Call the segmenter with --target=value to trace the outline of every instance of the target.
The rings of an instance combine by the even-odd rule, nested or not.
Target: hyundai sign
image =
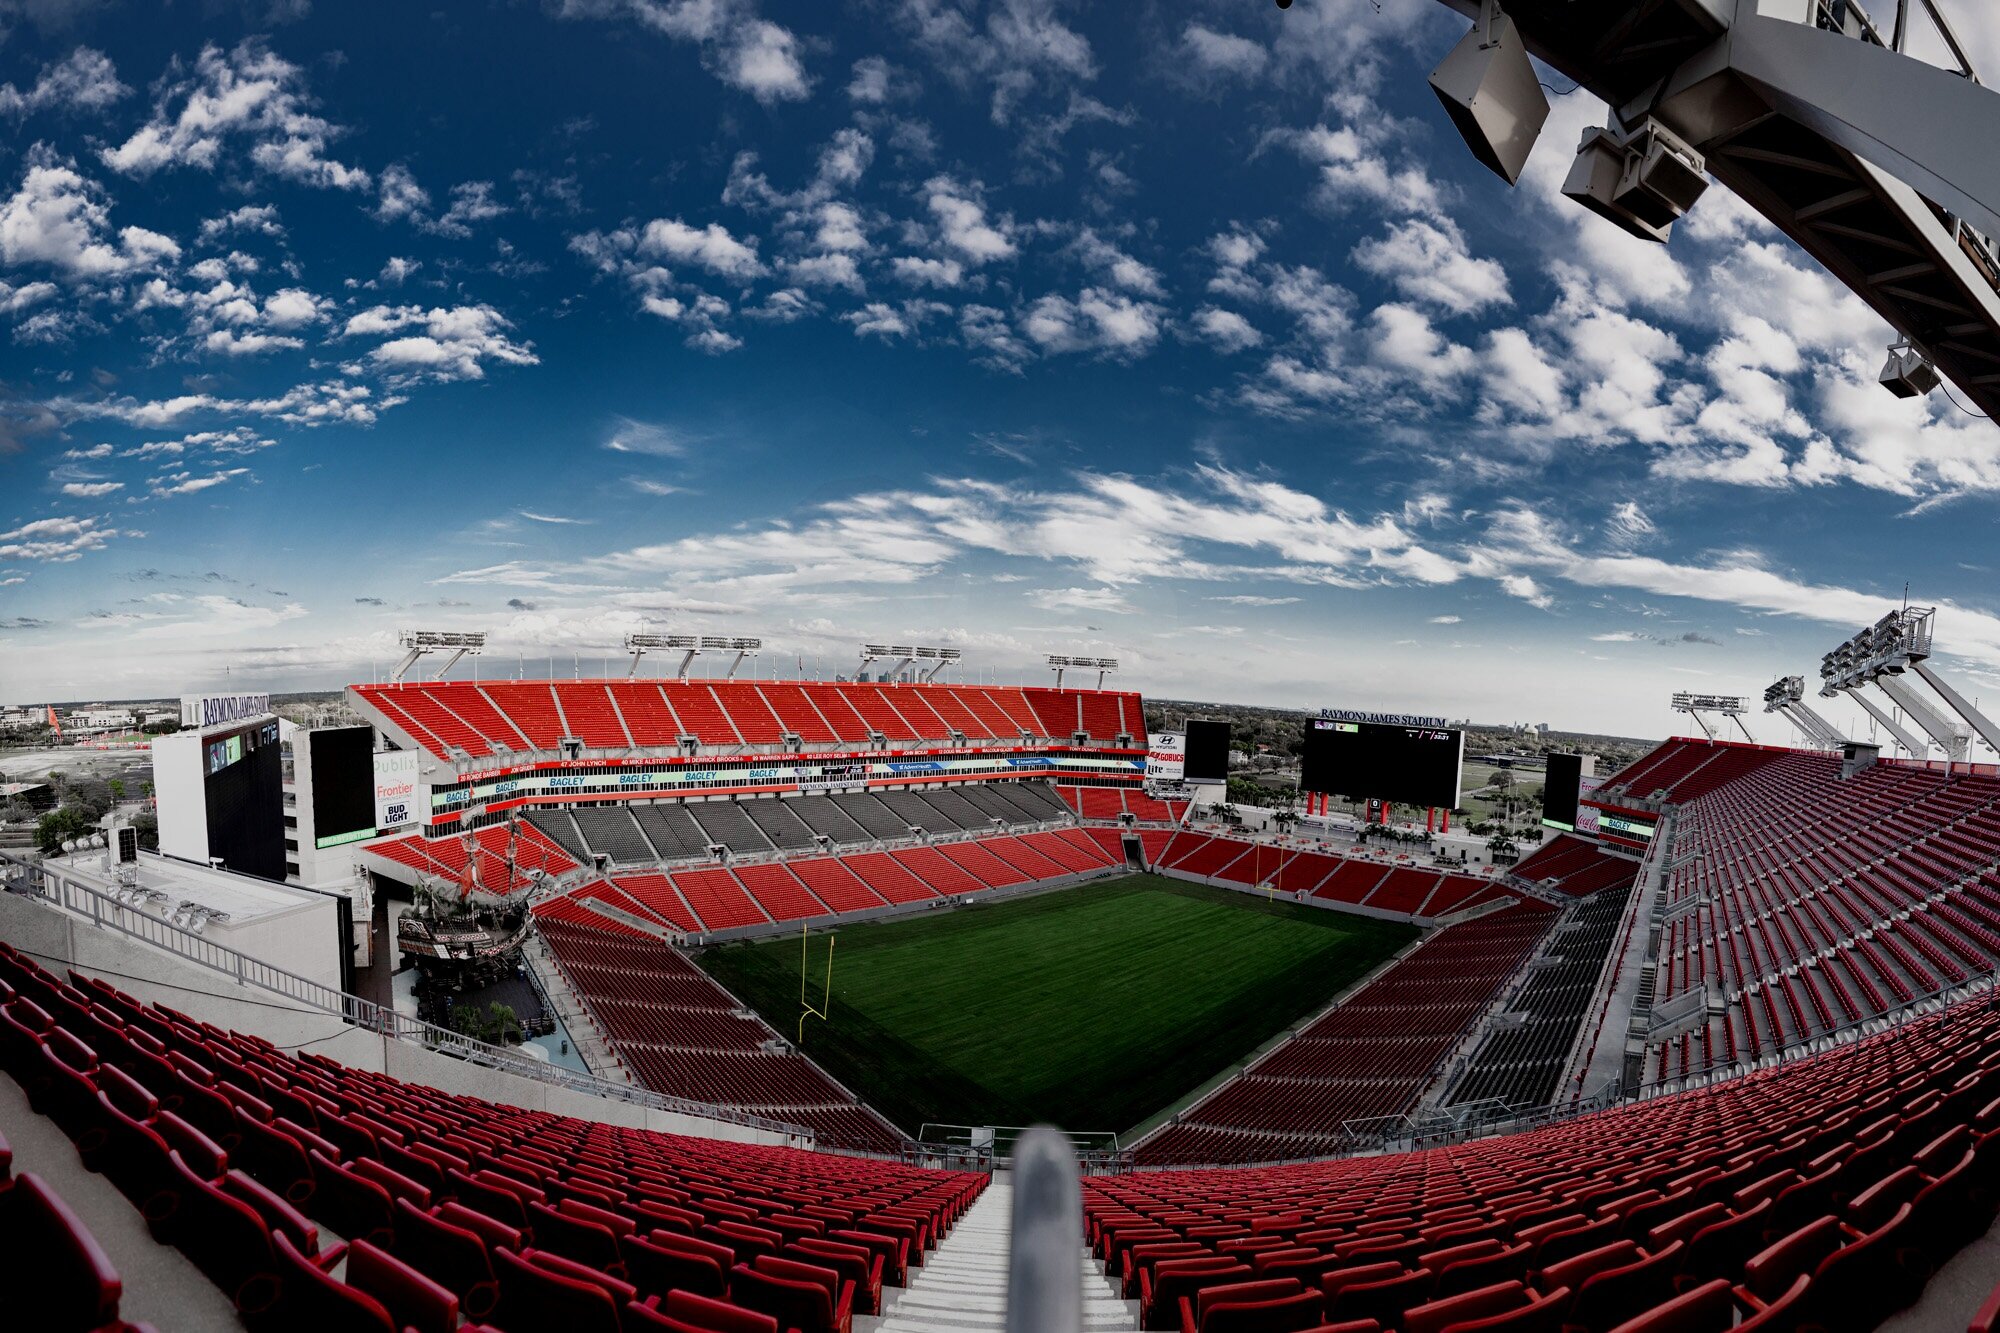
[[[266,694],[232,694],[211,696],[183,696],[181,702],[181,723],[186,728],[201,728],[243,720],[270,712],[270,696]]]

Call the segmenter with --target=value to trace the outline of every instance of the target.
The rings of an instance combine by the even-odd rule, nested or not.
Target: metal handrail
[[[185,960],[232,978],[240,985],[270,992],[339,1018],[357,1028],[451,1055],[475,1064],[588,1095],[810,1140],[815,1136],[810,1129],[766,1117],[674,1097],[533,1060],[279,968],[121,902],[70,876],[64,869],[0,852],[0,868],[7,868],[8,887],[91,921],[96,927],[148,943]]]

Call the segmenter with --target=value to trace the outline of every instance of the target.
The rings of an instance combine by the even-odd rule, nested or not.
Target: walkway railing
[[[591,1096],[812,1140],[812,1130],[765,1117],[677,1098],[535,1060],[401,1013],[246,955],[144,910],[144,904],[166,897],[144,887],[125,890],[126,902],[77,879],[64,867],[0,852],[0,878],[7,890],[41,900],[91,922],[93,927],[141,941],[234,980],[240,985],[283,996],[301,1006],[335,1016],[360,1029],[437,1051],[478,1065]]]

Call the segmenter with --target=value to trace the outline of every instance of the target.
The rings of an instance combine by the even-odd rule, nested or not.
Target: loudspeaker
[[[1489,29],[1477,22],[1431,74],[1429,82],[1468,147],[1479,160],[1511,185],[1517,182],[1550,110],[1514,21],[1497,13]]]
[[[1912,347],[1891,348],[1879,382],[1898,398],[1924,397],[1936,389],[1941,381],[1941,376],[1934,366]]]

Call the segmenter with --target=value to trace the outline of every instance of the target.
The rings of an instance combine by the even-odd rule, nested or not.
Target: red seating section
[[[1884,761],[1843,781],[1838,758],[1819,754],[1765,752],[1681,740],[1639,762],[1704,774],[1719,753],[1750,753],[1764,761],[1680,804],[1656,994],[1660,1003],[1703,985],[1715,986],[1728,1006],[1726,1014],[1652,1052],[1652,1073],[1663,1076],[1754,1059],[1990,971],[2000,957],[2000,778],[1940,773]]]
[[[1149,866],[1251,886],[1376,908],[1393,913],[1436,919],[1489,902],[1516,897],[1496,881],[1429,867],[1394,865],[1371,859],[1342,857],[1281,844],[1185,831],[1169,837],[1151,832],[1142,836]],[[1620,861],[1629,875],[1633,863]]]
[[[420,681],[351,687],[363,704],[438,757],[451,759],[454,748],[473,758],[555,748],[560,737],[574,737],[592,749],[675,748],[681,735],[694,735],[705,746],[778,746],[789,732],[811,748],[862,747],[876,730],[896,744],[947,743],[955,730],[974,744],[1018,745],[1023,733],[1065,744],[1082,728],[1097,745],[1109,745],[1122,734],[1144,742],[1143,705],[1137,693],[935,684],[637,680],[528,682]],[[1150,808],[1140,817],[1173,818]]]
[[[613,1048],[645,1086],[665,1094],[737,1109],[815,1128],[827,1142],[874,1149],[893,1149],[904,1137],[794,1052],[764,1049],[775,1034],[760,1020],[734,1017],[738,1002],[679,952],[655,937],[618,935],[543,918],[541,930],[569,986],[585,1001]]]
[[[1348,999],[1137,1147],[1141,1164],[1270,1160],[1330,1153],[1353,1147],[1356,1139],[1342,1129],[1346,1122],[1406,1113],[1430,1083],[1446,1057],[1504,979],[1512,974],[1557,916],[1548,905],[1523,899],[1510,907],[1444,929]]]
[[[453,1330],[462,1316],[508,1328],[609,1327],[656,1328],[627,1303],[683,1319],[682,1328],[756,1327],[766,1287],[739,1277],[748,1270],[789,1283],[825,1283],[834,1320],[849,1306],[878,1310],[881,1284],[902,1285],[976,1198],[986,1178],[845,1156],[693,1138],[614,1126],[457,1096],[210,1026],[75,973],[64,983],[0,944],[0,1065],[75,1142],[87,1168],[101,1173],[143,1212],[157,1239],[180,1248],[258,1327]],[[33,1315],[17,1290],[13,1311],[39,1330],[117,1333],[118,1280],[81,1226],[32,1176],[0,1172],[0,1237],[9,1263],[34,1271]],[[727,1284],[696,1292],[702,1265]],[[846,1102],[844,1128],[870,1116]],[[321,1226],[354,1243],[322,1245]],[[877,1119],[876,1146],[896,1142]],[[345,1280],[329,1276],[345,1255]]]
[[[1131,813],[1139,823],[1178,823],[1185,814],[1189,803],[1184,800],[1164,800],[1153,798],[1137,787],[1059,785],[1056,789],[1059,796],[1085,820],[1116,820],[1124,813]]]
[[[575,859],[525,821],[515,824],[514,869],[510,877],[507,866],[509,826],[504,824],[489,825],[470,834],[434,839],[417,834],[368,845],[367,852],[455,883],[460,882],[468,860],[474,861],[475,891],[498,895],[526,888],[530,882],[526,872],[538,869],[555,876],[578,868]]]
[[[1607,800],[1621,795],[1661,800],[1678,805],[1779,759],[1784,751],[1724,742],[1671,740],[1610,778],[1596,795]]]
[[[50,1333],[110,1333],[151,1327],[126,1324],[117,1319],[123,1284],[97,1241],[61,1197],[33,1172],[13,1176],[6,1141],[0,1138],[0,1256],[0,1267],[8,1271],[13,1282],[9,1303],[14,1316]]]
[[[1638,863],[1634,858],[1620,855],[1591,841],[1566,834],[1560,834],[1513,867],[1511,877],[1576,897],[1583,897],[1631,878],[1636,874]]]
[[[1194,1317],[1223,1299],[1205,1273],[1232,1272],[1220,1282],[1292,1280],[1322,1298],[1325,1321],[1368,1319],[1410,1333],[1447,1329],[1617,1329],[1621,1333],[1720,1333],[1731,1328],[1868,1329],[1913,1300],[1931,1271],[1994,1220],[2000,1135],[2000,1017],[1981,1000],[1820,1056],[1704,1089],[1520,1133],[1421,1152],[1256,1169],[1169,1171],[1085,1180],[1088,1239],[1129,1295],[1161,1305],[1189,1294]],[[1150,1308],[1147,1327],[1190,1326],[1178,1309]]]

